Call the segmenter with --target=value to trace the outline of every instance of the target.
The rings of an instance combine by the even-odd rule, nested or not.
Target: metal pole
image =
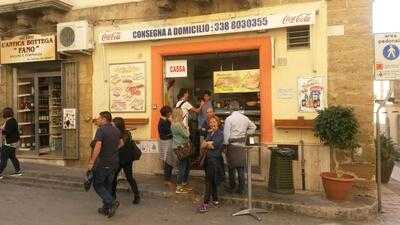
[[[378,213],[381,213],[382,209],[381,192],[381,158],[380,131],[379,112],[382,107],[384,106],[384,101],[382,105],[382,103],[379,103],[379,106],[376,113],[376,138],[377,145],[376,154],[376,173],[377,191],[378,211]]]

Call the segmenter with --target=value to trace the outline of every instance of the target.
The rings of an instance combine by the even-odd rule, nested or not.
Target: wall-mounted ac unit
[[[93,35],[93,27],[86,21],[74,21],[76,22],[59,23],[57,26],[57,48],[58,52],[75,52],[90,51],[94,48]]]

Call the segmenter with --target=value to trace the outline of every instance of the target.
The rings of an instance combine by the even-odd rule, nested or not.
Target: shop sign
[[[13,39],[1,41],[1,64],[7,64],[27,62],[45,61],[56,60],[56,52],[55,35],[42,35],[32,34],[30,35],[26,35],[14,37]]]
[[[76,109],[74,108],[64,108],[63,111],[63,129],[76,129]]]
[[[171,39],[178,38],[192,37],[212,35],[245,32],[265,30],[277,28],[306,25],[310,25],[315,23],[315,13],[314,9],[309,11],[292,12],[277,14],[249,16],[248,17],[236,18],[206,22],[176,25],[166,25],[150,26],[136,27],[126,30],[118,30],[101,32],[99,38],[99,43],[110,43],[127,42],[153,40]]]
[[[322,110],[325,106],[324,97],[323,99],[324,94],[323,79],[322,77],[302,77],[298,79],[298,84],[299,106],[299,111],[302,112],[317,112],[318,110]]]
[[[137,62],[133,63],[109,64],[110,80],[110,112],[145,112],[146,101],[145,100],[146,96],[145,89],[145,62]]]
[[[165,62],[165,77],[168,78],[176,78],[187,77],[187,60],[169,60]]]
[[[252,70],[218,71],[214,72],[213,80],[214,82],[214,93],[237,93],[260,92],[260,69],[255,69]]]
[[[384,33],[380,34],[376,34],[375,37],[375,80],[391,80],[400,79],[400,33]]]
[[[142,140],[144,141],[139,141],[138,147],[142,152],[143,153],[159,153],[159,150],[158,141],[146,140]]]

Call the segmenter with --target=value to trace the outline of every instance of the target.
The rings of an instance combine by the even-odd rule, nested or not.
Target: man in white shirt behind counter
[[[229,170],[229,187],[227,187],[229,192],[233,192],[236,186],[235,178],[235,174],[236,170],[238,174],[238,186],[235,193],[243,194],[245,185],[244,180],[244,169],[246,165],[246,153],[244,147],[246,143],[246,134],[254,134],[257,127],[248,117],[239,112],[240,108],[240,105],[238,101],[234,100],[235,101],[231,101],[229,107],[232,112],[230,116],[225,119],[224,126],[224,144],[227,145],[227,158]]]

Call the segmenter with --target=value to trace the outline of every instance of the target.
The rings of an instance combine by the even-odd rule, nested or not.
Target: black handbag
[[[140,160],[142,153],[141,149],[138,147],[134,140],[131,140],[131,144],[133,153],[133,161],[135,161]]]

